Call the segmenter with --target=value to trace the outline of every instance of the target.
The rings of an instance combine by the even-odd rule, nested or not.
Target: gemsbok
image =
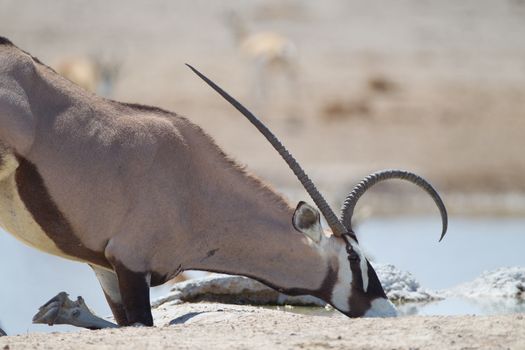
[[[252,76],[252,91],[254,103],[258,108],[270,103],[269,95],[272,89],[270,85],[277,77],[282,76],[284,82],[288,85],[286,90],[290,95],[290,99],[297,100],[300,88],[298,81],[299,60],[297,47],[291,39],[277,32],[267,30],[250,32],[245,22],[236,11],[231,11],[226,14],[225,22],[231,30],[236,46],[243,57],[248,61]]]
[[[278,151],[299,179],[318,209],[304,202],[293,208],[279,195],[230,159],[201,128],[179,115],[158,108],[117,102],[99,97],[75,85],[6,39],[0,36],[0,221],[3,228],[23,242],[44,252],[89,264],[95,272],[118,325],[153,325],[150,303],[149,288],[163,283],[185,270],[199,270],[249,276],[283,293],[294,295],[310,294],[322,299],[347,316],[396,316],[396,308],[388,299],[373,268],[364,255],[352,228],[352,214],[357,201],[369,188],[379,181],[395,178],[407,180],[423,188],[434,200],[440,211],[443,226],[442,239],[448,226],[446,209],[437,192],[422,178],[410,172],[395,170],[382,171],[366,177],[346,198],[339,220],[299,165],[278,140],[256,117],[216,85],[194,69],[189,67],[210,85],[254,124]],[[322,230],[319,209],[331,229]],[[74,324],[92,328],[99,328],[105,325],[81,324],[76,319]]]
[[[93,55],[91,56],[82,56],[65,58],[59,61],[56,65],[56,69],[57,73],[83,88],[91,92],[96,93],[106,98],[111,98],[114,91],[114,87],[120,72],[121,66],[121,62],[114,59],[103,59]]]

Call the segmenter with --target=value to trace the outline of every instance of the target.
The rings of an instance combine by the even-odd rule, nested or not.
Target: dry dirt
[[[217,304],[184,304],[176,306],[179,315],[187,315],[185,323],[155,328],[130,328],[94,331],[82,331],[78,333],[30,334],[0,338],[0,349],[61,349],[189,349],[390,349],[525,349],[525,315],[485,316],[439,316],[429,317],[413,316],[394,319],[350,319],[340,315],[335,317],[309,316],[286,312],[252,307]]]

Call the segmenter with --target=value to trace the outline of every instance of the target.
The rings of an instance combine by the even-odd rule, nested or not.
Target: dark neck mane
[[[0,45],[5,45],[14,46],[12,42],[8,39],[4,37],[0,36]]]

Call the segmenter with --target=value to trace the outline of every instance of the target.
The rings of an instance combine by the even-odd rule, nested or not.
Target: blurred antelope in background
[[[297,97],[299,86],[297,83],[299,63],[296,45],[287,37],[275,31],[264,31],[250,32],[245,22],[237,12],[229,11],[226,15],[226,23],[232,33],[236,46],[243,57],[248,60],[252,73],[252,93],[256,109],[269,102],[270,83],[278,77],[282,77],[287,84],[286,88],[291,97]]]
[[[119,60],[111,59],[103,59],[93,55],[91,56],[81,56],[65,58],[59,61],[55,66],[56,71],[61,75],[78,85],[87,90],[107,98],[112,98],[114,91],[116,82],[120,73],[121,63]]]

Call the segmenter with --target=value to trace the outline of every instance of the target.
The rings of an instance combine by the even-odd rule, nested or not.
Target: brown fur
[[[16,183],[22,199],[33,216],[35,220],[43,229],[61,250],[68,255],[76,257],[89,263],[109,268],[110,266],[102,251],[97,252],[84,247],[81,242],[72,230],[71,226],[50,198],[42,179],[34,165],[22,157],[18,157],[19,165],[16,171]]]

